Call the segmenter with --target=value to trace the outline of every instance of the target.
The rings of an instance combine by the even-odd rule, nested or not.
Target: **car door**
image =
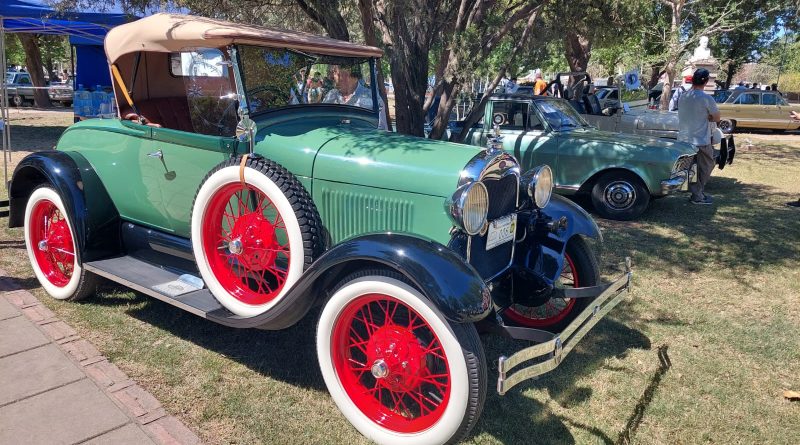
[[[178,91],[176,96],[149,100],[153,108],[160,108],[163,119],[160,128],[152,128],[150,143],[142,147],[139,158],[144,184],[155,207],[163,218],[166,229],[180,236],[190,237],[190,217],[195,195],[207,174],[217,165],[229,158],[238,145],[234,138],[237,106],[232,78],[225,65],[218,62],[224,58],[218,49],[198,49],[191,51],[171,53],[170,75],[183,81],[184,91]]]
[[[732,117],[736,122],[736,126],[763,128],[764,122],[761,115],[761,108],[759,92],[743,92],[734,100],[732,110]]]
[[[782,106],[783,102],[777,93],[769,92],[762,92],[761,105],[764,114],[769,121],[770,128],[779,129],[788,129],[790,124],[788,116],[789,112]]]
[[[558,144],[554,133],[547,127],[538,110],[535,102],[525,102],[527,117],[523,130],[512,140],[504,140],[504,148],[515,156],[520,163],[523,172],[540,165],[547,164],[556,172],[558,161]]]

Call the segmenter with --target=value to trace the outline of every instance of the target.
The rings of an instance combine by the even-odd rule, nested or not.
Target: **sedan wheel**
[[[17,107],[21,107],[24,105],[25,101],[23,97],[19,95],[14,95],[12,98],[12,104]]]
[[[632,173],[627,172],[611,171],[601,176],[595,184],[592,190],[592,202],[597,212],[604,218],[618,220],[629,220],[634,219],[643,213],[649,204],[650,196],[649,192],[640,179]]]
[[[473,324],[450,324],[429,301],[412,287],[390,274],[377,272],[355,274],[344,280],[325,306],[321,314],[317,330],[317,352],[323,376],[334,401],[345,416],[366,437],[380,444],[439,444],[455,442],[465,437],[479,417],[486,394],[486,370],[482,347]]]
[[[720,120],[718,124],[718,128],[725,134],[729,134],[733,133],[735,127],[735,123],[733,121],[726,119],[722,119],[724,120]]]

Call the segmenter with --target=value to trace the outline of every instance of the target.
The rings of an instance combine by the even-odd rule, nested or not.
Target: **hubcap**
[[[371,368],[371,371],[374,377],[377,379],[385,378],[389,373],[389,369],[384,360],[380,359],[374,362]]]
[[[241,254],[243,249],[241,240],[237,238],[237,239],[232,240],[228,245],[228,249],[232,254],[237,255]]]
[[[41,251],[47,251],[48,246],[46,240],[40,240],[38,244],[38,249]]]
[[[631,207],[636,198],[636,193],[634,188],[630,183],[623,181],[617,181],[608,185],[605,190],[604,193],[606,203],[611,207],[617,210],[623,210]]]

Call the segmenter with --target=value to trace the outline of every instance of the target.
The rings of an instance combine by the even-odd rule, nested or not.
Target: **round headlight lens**
[[[468,189],[463,191],[461,203],[462,226],[466,233],[470,235],[478,235],[486,223],[488,211],[488,193],[484,185],[480,182],[474,182],[468,186]]]
[[[539,170],[534,177],[535,182],[532,199],[539,209],[546,207],[550,200],[552,195],[553,185],[553,180],[552,171],[549,166],[545,165],[539,167]]]

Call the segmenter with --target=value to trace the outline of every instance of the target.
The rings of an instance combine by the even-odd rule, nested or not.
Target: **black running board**
[[[177,280],[181,274],[151,264],[130,256],[124,256],[97,261],[88,262],[83,265],[86,270],[137,291],[217,323],[233,327],[241,327],[243,318],[234,314],[219,304],[208,289],[202,289],[176,296],[171,296],[158,291],[152,286]]]

